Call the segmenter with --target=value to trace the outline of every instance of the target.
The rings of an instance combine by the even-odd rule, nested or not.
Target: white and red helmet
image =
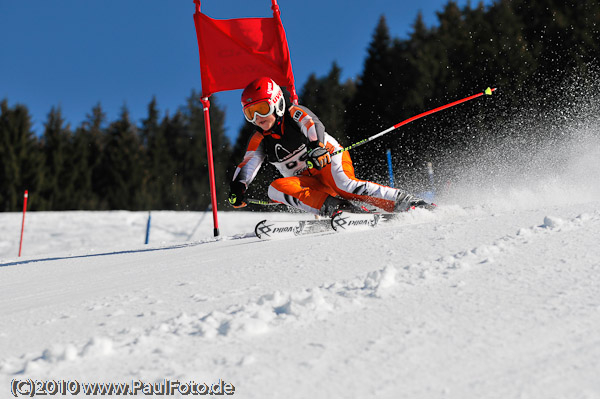
[[[254,124],[256,120],[256,115],[266,117],[274,113],[279,117],[283,116],[285,109],[285,101],[282,89],[270,78],[266,77],[262,77],[251,82],[244,90],[241,97],[241,102],[245,119]]]

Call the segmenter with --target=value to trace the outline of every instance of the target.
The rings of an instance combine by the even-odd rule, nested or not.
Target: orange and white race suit
[[[278,119],[270,131],[264,131],[260,128],[250,137],[244,159],[236,169],[233,179],[248,186],[252,181],[265,160],[274,165],[284,177],[277,179],[270,184],[268,191],[270,199],[311,213],[318,214],[328,196],[340,197],[373,205],[386,211],[392,212],[399,193],[396,189],[356,178],[350,154],[346,151],[331,157],[331,163],[319,170],[308,168],[306,163],[308,143],[316,141],[322,142],[331,154],[343,147],[325,131],[325,127],[314,113],[304,106],[293,105],[283,117]]]

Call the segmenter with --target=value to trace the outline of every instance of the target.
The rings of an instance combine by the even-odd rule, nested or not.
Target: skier
[[[268,188],[268,195],[271,200],[311,213],[326,216],[331,216],[338,211],[359,211],[363,208],[356,204],[363,203],[369,204],[388,212],[405,211],[413,207],[432,207],[435,206],[400,190],[356,178],[350,155],[347,151],[331,156],[333,152],[342,148],[338,142],[325,131],[325,127],[314,113],[304,106],[293,105],[286,110],[284,95],[280,87],[270,78],[265,77],[254,80],[246,87],[241,96],[242,107],[245,118],[256,126],[256,131],[250,138],[243,161],[237,167],[230,185],[229,201],[234,208],[246,207],[245,196],[246,190],[256,175],[265,158],[276,167],[284,177],[274,180]]]

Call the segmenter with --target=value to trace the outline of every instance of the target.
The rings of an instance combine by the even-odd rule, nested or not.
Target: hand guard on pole
[[[308,142],[307,165],[309,169],[315,168],[319,170],[331,163],[331,156],[329,152],[325,147],[324,144],[318,141],[314,141],[309,143]]]
[[[230,184],[230,192],[228,200],[231,205],[235,208],[241,208],[247,206],[247,203],[244,201],[245,197],[246,188],[245,184],[237,181],[232,181]]]

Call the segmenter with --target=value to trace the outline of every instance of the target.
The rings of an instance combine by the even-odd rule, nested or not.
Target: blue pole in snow
[[[388,168],[389,177],[390,187],[392,187],[392,189],[395,185],[394,180],[392,162],[391,155],[391,151],[389,148],[386,152],[387,156]]]
[[[149,240],[150,231],[151,223],[151,212],[149,211],[146,230],[145,244],[148,244]]]

